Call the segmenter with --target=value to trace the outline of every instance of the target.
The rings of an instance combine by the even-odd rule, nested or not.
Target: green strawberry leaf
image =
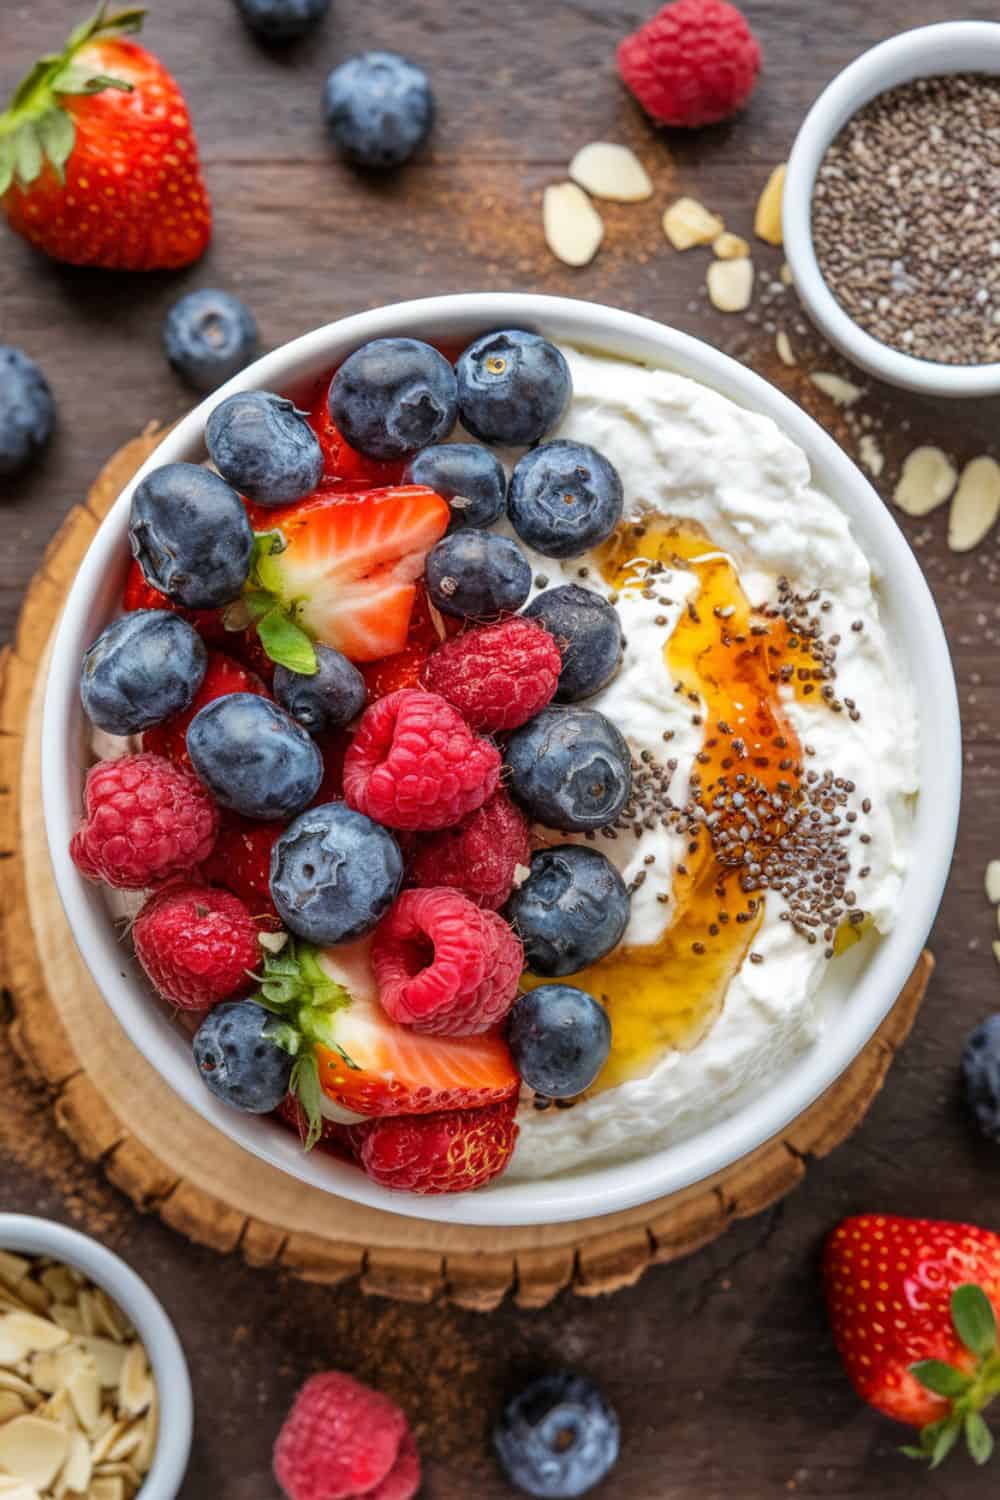
[[[262,590],[251,590],[242,596],[241,600],[236,601],[243,606],[249,621],[257,621],[275,607],[275,599],[269,592]]]
[[[944,1461],[955,1446],[962,1428],[960,1420],[948,1418],[939,1424],[935,1424],[938,1428],[932,1443],[930,1457],[930,1466],[932,1470],[938,1468]]]
[[[304,1148],[308,1153],[321,1138],[323,1126],[322,1103],[323,1094],[319,1079],[318,1066],[314,1054],[310,1051],[298,1057],[292,1071],[290,1087],[302,1108],[308,1125]]]
[[[964,1394],[974,1383],[972,1378],[945,1362],[933,1358],[913,1364],[910,1368],[910,1373],[927,1389],[938,1395],[948,1398],[957,1398]]]
[[[64,175],[63,169],[72,152],[76,137],[76,128],[72,119],[64,110],[53,108],[40,118],[37,124],[38,133],[44,153],[62,180]]]
[[[297,1057],[301,1050],[302,1044],[302,1036],[299,1030],[289,1022],[278,1020],[267,1022],[263,1034],[292,1056]]]
[[[994,1439],[984,1419],[978,1411],[970,1411],[965,1418],[965,1433],[969,1452],[976,1464],[982,1466],[988,1462],[992,1454],[994,1446]]]
[[[135,87],[128,81],[105,74],[95,74],[91,70],[72,64],[60,71],[52,81],[51,87],[53,94],[64,95],[92,95],[109,90],[131,93]]]
[[[15,151],[13,138],[8,136],[0,139],[0,199],[4,196],[13,181],[15,161]]]
[[[955,1289],[951,1297],[951,1315],[956,1332],[966,1348],[979,1357],[986,1357],[995,1351],[997,1342],[997,1325],[993,1306],[980,1286],[973,1284],[964,1284]]]
[[[8,110],[8,114],[12,115],[20,109],[31,97],[35,91],[46,79],[54,62],[63,60],[47,57],[38,60],[18,86],[13,95]]]
[[[312,675],[318,671],[318,663],[314,646],[308,635],[276,606],[258,620],[257,627],[261,643],[270,659],[299,674]]]
[[[44,159],[40,137],[34,123],[26,119],[20,126],[14,136],[15,164],[17,177],[24,186],[28,186],[37,179],[42,170]]]
[[[262,582],[259,570],[260,564],[270,557],[278,555],[285,550],[287,545],[284,535],[280,529],[274,528],[268,531],[255,533],[249,568],[249,580],[267,590],[267,584]]]

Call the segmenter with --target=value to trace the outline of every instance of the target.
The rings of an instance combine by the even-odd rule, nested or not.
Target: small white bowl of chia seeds
[[[957,398],[1000,394],[1000,61],[1000,23],[943,22],[905,32],[862,54],[826,87],[802,124],[789,159],[783,203],[783,246],[802,303],[823,334],[853,362],[887,383],[927,394]]]

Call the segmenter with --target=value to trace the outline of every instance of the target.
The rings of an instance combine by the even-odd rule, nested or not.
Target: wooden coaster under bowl
[[[649,1266],[679,1258],[716,1238],[736,1219],[759,1213],[803,1180],[810,1157],[822,1157],[845,1139],[863,1118],[913,1023],[934,964],[925,951],[885,1022],[843,1076],[784,1132],[723,1172],[682,1192],[626,1212],[568,1224],[504,1229],[441,1225],[377,1211],[304,1185],[242,1150],[186,1107],[132,1044],[101,997],[76,948],[55,889],[43,827],[39,778],[42,700],[48,642],[72,578],[103,517],[121,490],[163,435],[152,426],[114,455],[98,477],[85,505],[72,508],[26,593],[14,646],[0,656],[0,937],[0,964],[15,1007],[9,1038],[32,1075],[48,1085],[57,1122],[87,1160],[96,1162],[141,1211],[154,1211],[180,1234],[225,1253],[238,1250],[251,1265],[278,1266],[308,1280],[333,1284],[355,1277],[364,1292],[422,1303],[441,1297],[463,1307],[489,1311],[510,1292],[521,1307],[542,1307],[564,1288],[589,1297],[633,1284]]]

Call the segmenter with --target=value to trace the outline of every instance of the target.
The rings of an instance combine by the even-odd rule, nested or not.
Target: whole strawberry
[[[111,13],[103,0],[94,16],[73,30],[62,52],[42,59],[25,78],[0,121],[0,200],[12,228],[53,258],[75,264],[129,270],[173,269],[187,265],[201,257],[211,237],[211,212],[187,107],[176,81],[153,55],[124,36],[141,28],[144,11],[138,7]]]
[[[487,1107],[415,1116],[384,1117],[350,1128],[358,1160],[368,1176],[385,1187],[427,1196],[475,1190],[504,1172],[511,1158],[518,1134],[516,1119],[517,1100],[513,1099]]]
[[[188,875],[211,854],[218,830],[219,814],[208,793],[192,773],[155,754],[141,753],[102,762],[89,770],[84,793],[85,819],[71,841],[70,854],[78,869],[89,879],[123,889],[142,889],[179,875]]]
[[[412,1500],[420,1485],[419,1457],[404,1413],[391,1399],[340,1372],[333,1371],[312,1376],[302,1387],[278,1437],[274,1451],[274,1474],[287,1500],[407,1500]]]
[[[136,956],[156,990],[171,1003],[185,1010],[203,1010],[250,989],[253,971],[262,957],[256,925],[244,904],[234,894],[202,885],[172,884],[146,901],[131,930]]]
[[[997,1344],[996,1308],[1000,1308],[1000,1235],[969,1224],[868,1214],[844,1220],[828,1237],[824,1257],[824,1277],[828,1310],[835,1341],[855,1390],[872,1407],[897,1421],[920,1428],[919,1443],[902,1451],[937,1468],[963,1434],[975,1462],[986,1463],[994,1444],[981,1412],[1000,1391],[1000,1351]]]
[[[727,0],[674,0],[618,45],[618,67],[624,82],[650,116],[661,125],[695,128],[722,121],[747,104],[761,66],[760,47],[742,14]]]

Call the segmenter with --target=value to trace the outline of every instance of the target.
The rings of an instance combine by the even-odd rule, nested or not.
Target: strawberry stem
[[[951,1402],[951,1409],[945,1417],[927,1425],[920,1432],[918,1444],[905,1446],[901,1451],[907,1456],[929,1462],[931,1469],[937,1468],[952,1450],[963,1432],[970,1455],[977,1465],[985,1464],[993,1453],[994,1439],[981,1413],[1000,1392],[1000,1352],[996,1317],[992,1303],[980,1286],[969,1283],[956,1288],[951,1297],[951,1318],[956,1333],[963,1346],[978,1359],[976,1368],[970,1373],[937,1359],[924,1360],[910,1366],[910,1372],[926,1389]]]

